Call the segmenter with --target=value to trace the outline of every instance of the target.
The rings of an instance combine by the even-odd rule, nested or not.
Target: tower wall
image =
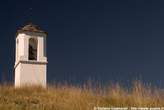
[[[16,74],[15,77],[15,85],[16,87],[27,86],[35,85],[39,86],[46,87],[46,73],[47,68],[46,64],[42,63],[34,62],[20,62],[17,66],[15,70]]]
[[[19,63],[16,68],[15,66],[15,87],[20,87],[20,81],[21,77],[20,79],[21,70],[20,72],[21,68],[21,65]]]

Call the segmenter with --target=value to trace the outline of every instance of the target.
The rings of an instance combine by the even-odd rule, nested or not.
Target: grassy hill
[[[66,85],[60,85],[50,86],[46,89],[44,89],[40,87],[27,87],[16,89],[14,87],[10,86],[0,86],[0,110],[93,110],[94,106],[100,106],[109,107],[113,106],[118,107],[129,106],[150,107],[154,107],[158,106],[159,107],[164,106],[164,90],[153,87],[147,86],[145,86],[139,82],[135,82],[132,88],[131,89],[127,89],[120,86],[119,84],[111,85],[109,87],[103,88],[98,86],[97,88],[92,88],[91,86],[85,85],[81,87]]]

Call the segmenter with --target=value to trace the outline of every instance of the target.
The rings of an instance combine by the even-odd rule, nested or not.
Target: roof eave
[[[48,33],[44,31],[34,31],[22,30],[17,30],[16,35],[17,38],[18,34],[23,33],[31,32],[32,33],[36,33],[45,34],[47,37]]]

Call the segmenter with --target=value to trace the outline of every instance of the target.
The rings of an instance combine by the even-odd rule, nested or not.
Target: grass
[[[27,87],[19,88],[15,89],[14,87],[10,86],[0,86],[0,110],[93,110],[94,106],[107,107],[160,107],[164,106],[164,90],[154,87],[148,86],[150,85],[145,85],[137,81],[135,81],[131,89],[128,89],[123,87],[118,84],[114,84],[107,87],[101,88],[103,87],[98,86],[95,88],[91,87],[91,85],[85,85],[81,87],[68,85],[56,85],[47,87],[47,89],[44,89],[40,87]]]

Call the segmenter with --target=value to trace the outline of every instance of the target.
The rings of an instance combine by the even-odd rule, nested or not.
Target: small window
[[[29,40],[29,58],[27,59],[32,60],[37,60],[37,39],[31,38]]]

